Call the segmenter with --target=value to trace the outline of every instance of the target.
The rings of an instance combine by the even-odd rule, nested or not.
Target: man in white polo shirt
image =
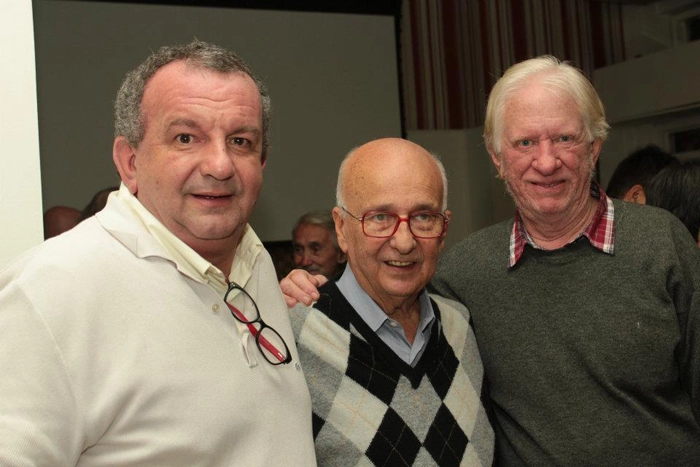
[[[105,209],[72,230],[29,251],[0,274],[0,465],[93,466],[144,466],[315,465],[309,393],[301,371],[286,308],[269,255],[247,222],[260,192],[267,153],[270,104],[266,89],[237,55],[213,45],[195,41],[187,46],[163,47],[127,76],[116,98],[113,158],[122,180],[121,190],[111,195]]]

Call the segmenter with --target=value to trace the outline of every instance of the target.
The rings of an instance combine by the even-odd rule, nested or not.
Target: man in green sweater
[[[514,218],[471,235],[443,255],[432,283],[439,293],[465,303],[471,315],[495,416],[497,465],[514,466],[698,466],[700,462],[700,251],[683,225],[666,211],[609,199],[591,176],[608,131],[603,106],[590,82],[576,69],[551,57],[539,57],[512,66],[493,88],[488,102],[484,134],[486,146],[518,209]],[[285,294],[307,300],[311,288],[297,284],[285,287]]]
[[[551,57],[540,57],[512,66],[492,89],[487,109],[484,135],[486,146],[517,207],[515,218],[470,235],[444,256],[433,283],[438,291],[464,303],[471,313],[496,417],[498,459],[502,465],[688,466],[700,464],[700,255],[688,232],[672,215],[654,208],[610,200],[591,177],[608,129],[603,106],[591,84],[578,70]]]

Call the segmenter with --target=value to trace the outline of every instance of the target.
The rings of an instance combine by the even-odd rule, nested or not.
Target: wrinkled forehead
[[[580,113],[580,108],[574,96],[569,90],[562,87],[556,83],[538,81],[534,79],[526,81],[519,87],[515,88],[505,95],[503,101],[503,108],[505,114],[524,107],[529,108],[543,106],[560,106],[570,108]]]
[[[373,209],[401,209],[406,208],[439,209],[442,203],[443,193],[442,179],[439,171],[432,158],[412,158],[401,161],[377,161],[377,165],[367,164],[348,172],[348,182],[346,186],[345,199],[347,203],[364,208],[369,207]]]
[[[321,225],[308,223],[303,223],[296,228],[293,235],[293,240],[296,242],[306,242],[317,241],[321,242],[326,241],[330,241],[332,232],[327,228]]]
[[[556,125],[566,127],[568,131],[583,128],[583,116],[580,108],[572,95],[560,89],[542,86],[531,88],[525,88],[513,93],[505,100],[501,121],[502,131],[511,132],[514,127],[523,128],[531,127],[536,128],[545,125]]]
[[[254,80],[248,74],[241,70],[221,71],[193,62],[179,60],[168,63],[158,70],[146,81],[141,103],[143,105],[145,100],[158,98],[164,93],[169,91],[176,94],[186,94],[200,92],[212,93],[221,92],[221,88],[228,84],[235,83],[242,93],[244,92],[257,100],[261,98],[259,90]]]

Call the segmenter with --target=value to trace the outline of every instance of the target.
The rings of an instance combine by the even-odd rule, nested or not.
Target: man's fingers
[[[316,284],[316,287],[319,288],[323,285],[328,282],[328,280],[324,275],[318,274],[316,275],[311,276],[311,280],[315,280]]]
[[[303,270],[295,269],[288,274],[279,284],[284,295],[285,301],[288,307],[292,307],[300,302],[306,305],[310,305],[319,298],[318,287],[326,283],[327,279],[322,275],[312,275]]]

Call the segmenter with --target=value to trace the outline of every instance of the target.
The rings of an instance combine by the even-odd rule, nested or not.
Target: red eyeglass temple
[[[242,312],[230,304],[226,303],[230,310],[238,317],[240,321],[246,324],[252,334],[260,343],[264,347],[281,362],[285,362],[285,355],[281,352],[271,343],[263,336],[258,336],[259,332],[257,328],[252,323],[248,322],[246,323],[247,319]]]

